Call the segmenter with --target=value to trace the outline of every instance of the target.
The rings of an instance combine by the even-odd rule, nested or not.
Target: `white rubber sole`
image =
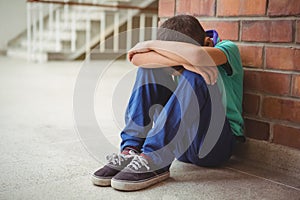
[[[158,175],[160,176],[154,177],[145,181],[133,182],[119,180],[111,179],[111,185],[114,189],[118,190],[127,191],[134,191],[143,189],[160,182],[165,180],[169,178],[170,176],[170,172],[165,172],[165,173]]]
[[[104,186],[104,187],[112,185],[111,184],[111,178],[100,178],[93,175],[92,174],[91,179],[93,184],[99,186]]]

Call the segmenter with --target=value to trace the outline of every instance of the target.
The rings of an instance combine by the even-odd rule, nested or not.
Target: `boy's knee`
[[[197,83],[198,84],[205,84],[206,86],[206,83],[204,79],[201,75],[194,72],[188,70],[184,70],[182,73],[182,76],[187,80],[190,82],[192,81]]]

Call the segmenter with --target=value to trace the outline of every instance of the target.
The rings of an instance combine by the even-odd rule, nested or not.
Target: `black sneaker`
[[[111,155],[108,155],[106,158],[108,162],[105,166],[94,172],[91,178],[94,185],[101,186],[110,186],[112,177],[113,177],[128,165],[134,157],[134,156],[139,154],[136,151],[132,150],[126,150],[121,153],[117,154],[115,153]]]
[[[169,178],[170,174],[169,170],[169,166],[166,167],[158,170],[150,170],[152,169],[150,168],[155,169],[154,165],[149,163],[149,162],[144,156],[140,155],[136,155],[128,165],[127,167],[126,167],[120,172],[115,176],[113,177],[111,181],[111,185],[114,189],[126,191],[133,191],[143,189],[157,183]]]

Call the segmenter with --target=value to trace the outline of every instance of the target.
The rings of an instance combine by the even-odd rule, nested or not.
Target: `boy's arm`
[[[138,53],[134,54],[130,60],[135,66],[139,66],[145,68],[158,68],[174,66],[179,65],[179,63],[164,56],[154,51],[147,51],[149,52]]]
[[[201,67],[193,66],[186,64],[179,63],[164,56],[154,51],[145,51],[142,53],[138,53],[134,54],[130,60],[134,65],[139,66],[145,68],[156,68],[167,67],[172,66],[183,65],[184,68],[188,70],[199,74],[203,77],[207,84],[215,84],[217,80],[218,73],[217,68],[207,67],[205,66]]]
[[[154,51],[166,57],[179,63],[184,64],[201,67],[204,66],[217,66],[226,63],[227,61],[226,55],[219,49],[212,47],[204,47],[191,44],[182,42],[166,41],[154,40],[150,40],[152,41],[147,41],[139,43],[132,49],[127,53],[130,60],[134,54],[141,52]]]

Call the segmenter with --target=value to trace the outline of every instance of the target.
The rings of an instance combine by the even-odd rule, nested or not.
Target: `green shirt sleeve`
[[[228,74],[224,68],[224,65],[218,66],[219,76],[218,81],[218,85],[220,89],[223,96],[223,103],[226,109],[226,115],[230,123],[233,133],[237,136],[243,136],[244,128],[244,123],[242,115],[242,108],[243,86],[243,69],[240,54],[237,46],[233,42],[225,40],[218,43],[215,47],[223,51],[226,56],[228,61],[227,65],[231,67],[232,73]]]

